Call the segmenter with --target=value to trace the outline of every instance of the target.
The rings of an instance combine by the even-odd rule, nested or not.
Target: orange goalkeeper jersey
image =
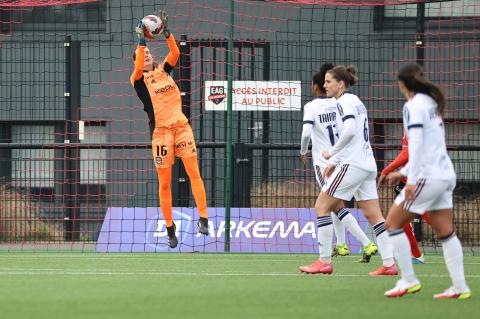
[[[172,34],[167,39],[167,41],[170,51],[164,60],[162,64],[150,71],[143,71],[144,64],[145,46],[139,45],[137,51],[135,62],[135,68],[131,76],[130,81],[140,99],[143,103],[145,112],[148,114],[151,133],[155,127],[167,127],[177,123],[181,124],[189,122],[182,111],[182,103],[180,91],[170,73],[177,62],[179,57],[179,50]]]

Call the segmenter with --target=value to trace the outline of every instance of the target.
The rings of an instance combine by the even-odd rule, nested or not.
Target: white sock
[[[373,227],[377,241],[378,248],[383,262],[383,266],[388,267],[392,266],[394,263],[393,252],[393,248],[388,235],[385,231],[384,221],[374,224]]]
[[[367,246],[370,242],[370,240],[363,231],[354,216],[351,214],[349,212],[346,208],[341,208],[337,213],[337,215],[341,221],[345,226],[350,233],[359,241],[360,241],[363,247]]]
[[[332,212],[331,215],[333,223],[333,227],[335,232],[335,234],[337,241],[336,245],[339,246],[344,244],[345,242],[345,227],[342,223],[337,215],[338,214],[336,214]]]
[[[395,258],[400,269],[401,273],[401,278],[410,283],[412,283],[418,280],[414,272],[413,266],[411,258],[411,251],[408,239],[406,235],[402,229],[396,229],[388,232],[390,237],[390,241],[393,247]]]
[[[445,238],[440,238],[442,245],[445,262],[449,273],[452,280],[453,285],[458,291],[462,292],[466,292],[470,291],[469,287],[467,286],[464,273],[463,256],[463,251],[462,246],[458,238],[455,233],[453,233]]]
[[[317,221],[319,250],[320,258],[322,261],[329,262],[331,261],[332,248],[333,236],[333,230],[332,219],[331,215],[317,217]]]

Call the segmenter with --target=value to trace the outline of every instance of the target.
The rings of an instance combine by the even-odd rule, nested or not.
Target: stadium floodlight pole
[[[233,167],[232,144],[233,140],[232,131],[232,126],[233,122],[232,115],[232,105],[233,69],[233,37],[234,15],[234,0],[230,0],[230,25],[228,42],[227,63],[227,113],[226,136],[226,166],[225,193],[225,252],[230,252],[230,215],[232,200],[232,185]]]

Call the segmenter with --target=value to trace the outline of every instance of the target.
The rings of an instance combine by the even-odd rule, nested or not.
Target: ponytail
[[[358,82],[358,75],[357,77],[358,71],[355,65],[351,64],[352,65],[348,65],[346,68],[347,73],[350,75],[350,82],[349,86],[352,86]]]
[[[336,66],[332,69],[327,72],[331,74],[333,78],[334,78],[338,81],[342,81],[345,83],[345,87],[347,88],[357,83],[358,81],[358,71],[355,65],[352,65],[354,64],[346,66],[342,65],[338,65]]]

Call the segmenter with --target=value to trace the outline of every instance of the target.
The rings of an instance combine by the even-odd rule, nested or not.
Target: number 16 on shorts
[[[167,166],[168,164],[168,157],[167,159],[168,151],[168,147],[165,145],[156,145],[155,147],[154,145],[154,150],[155,154],[154,158],[155,166],[158,167]]]

